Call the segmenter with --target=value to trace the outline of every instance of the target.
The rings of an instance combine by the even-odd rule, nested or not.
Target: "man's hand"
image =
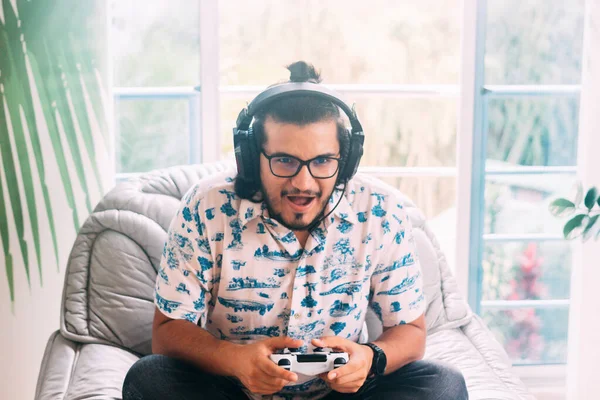
[[[313,339],[312,344],[319,347],[328,347],[348,353],[349,358],[349,362],[345,365],[334,370],[318,375],[334,390],[341,393],[355,393],[362,387],[370,371],[373,357],[373,351],[368,347],[340,337],[334,336],[327,336],[320,339]]]
[[[279,391],[291,382],[295,382],[298,378],[296,374],[276,365],[269,357],[272,354],[278,349],[299,347],[304,344],[302,340],[297,340],[287,337],[275,337],[254,343],[240,346],[235,349],[235,354],[226,354],[225,356],[230,358],[231,362],[235,364],[235,376],[240,380],[242,384],[252,392],[258,394],[272,394]]]

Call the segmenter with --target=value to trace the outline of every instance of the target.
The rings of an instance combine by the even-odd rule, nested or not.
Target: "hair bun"
[[[307,82],[320,83],[321,81],[320,72],[316,71],[314,66],[303,61],[298,61],[287,66],[287,68],[290,72],[290,82]]]

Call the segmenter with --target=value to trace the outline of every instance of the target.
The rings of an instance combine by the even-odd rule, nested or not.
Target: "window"
[[[571,258],[571,245],[562,238],[561,224],[546,211],[550,202],[558,195],[565,195],[574,184],[577,142],[583,18],[583,1],[552,0],[548,1],[489,0],[480,2],[475,22],[479,38],[483,43],[484,51],[474,55],[480,76],[476,78],[474,117],[479,121],[472,134],[483,138],[473,152],[473,179],[483,177],[477,200],[471,204],[471,221],[479,221],[472,233],[470,266],[470,301],[502,343],[515,364],[549,364],[566,362]]]
[[[361,170],[396,186],[423,210],[463,288],[468,289],[470,306],[481,314],[507,350],[515,364],[565,363],[569,297],[570,245],[560,237],[560,223],[547,214],[547,204],[575,181],[576,147],[583,17],[583,0],[418,0],[328,1],[308,0],[284,2],[276,0],[181,1],[112,1],[112,41],[118,172],[123,176],[172,165],[233,158],[232,129],[240,109],[269,84],[288,79],[285,64],[301,59],[314,63],[321,71],[325,83],[342,93],[348,102],[355,102],[367,138]]]
[[[113,82],[115,103],[116,171],[120,174],[138,173],[168,166],[200,161],[199,113],[200,93],[195,89],[200,77],[200,47],[199,2],[180,0],[154,0],[150,2],[140,0],[122,1],[111,0],[110,4],[111,16],[111,50],[113,57]]]
[[[233,157],[232,128],[241,108],[261,90],[279,80],[287,80],[289,72],[282,67],[299,58],[312,62],[321,70],[324,81],[342,93],[347,101],[355,103],[366,136],[365,153],[361,162],[363,169],[399,188],[421,206],[429,217],[433,218],[454,206],[456,153],[456,117],[460,63],[460,0],[405,2],[382,0],[367,3],[356,1],[323,1],[310,0],[291,2],[268,0],[253,2],[230,0],[220,3],[219,44],[221,97],[221,144],[224,157]],[[365,40],[365,32],[369,32],[369,40]],[[427,177],[418,180],[414,175]]]

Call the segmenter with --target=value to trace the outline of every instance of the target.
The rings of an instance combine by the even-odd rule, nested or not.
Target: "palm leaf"
[[[4,192],[2,179],[0,179],[0,237],[2,241],[5,263],[5,267],[11,301],[14,302],[14,286],[13,265],[13,261],[10,249],[8,218],[8,206],[5,202]],[[0,153],[5,147],[3,139],[8,136],[3,134],[8,131],[6,128],[6,124],[0,124]],[[0,95],[0,115],[2,118],[0,122],[8,120],[4,114],[4,104],[3,95]],[[4,163],[4,156],[2,156],[3,165]],[[2,50],[2,46],[0,44],[0,51]]]
[[[73,123],[75,116],[71,115],[68,105],[63,77],[67,78],[73,69],[67,69],[66,61],[58,56],[65,42],[65,33],[73,24],[70,19],[76,18],[72,12],[88,2],[77,3],[74,9],[73,4],[62,1],[57,3],[49,2],[41,2],[35,3],[25,2],[19,3],[20,12],[24,20],[23,29],[27,38],[28,53],[34,78],[38,85],[41,104],[50,135],[56,160],[69,206],[72,211],[73,225],[77,232],[80,226],[74,190],[71,180],[63,146],[60,138],[59,123],[63,124],[67,144],[75,166],[75,171],[81,186],[84,191],[85,203],[89,213],[91,209],[91,203],[88,195],[89,191],[84,171],[80,150],[78,146]],[[95,159],[92,163],[95,169]],[[59,10],[60,6],[66,10]]]
[[[60,138],[57,116],[52,105],[53,93],[59,85],[49,53],[45,38],[41,40],[41,50],[37,58],[39,67],[33,68],[36,81],[40,82],[43,89],[40,99],[48,128],[50,137],[59,171],[69,206],[72,211],[72,218],[75,230],[78,230],[80,225],[75,202],[75,194],[68,171],[68,168],[63,147]],[[43,79],[41,70],[46,71],[47,75]],[[35,64],[34,57],[31,57],[33,66]]]
[[[5,121],[0,127],[2,131],[0,135],[0,151],[2,155],[2,160],[4,172],[6,176],[8,196],[12,206],[12,213],[16,227],[20,249],[23,256],[28,284],[30,284],[29,260],[28,253],[27,244],[24,238],[24,221],[21,194],[18,187],[17,168],[12,152],[9,135],[9,120],[14,112],[11,112],[11,107],[14,111],[14,103],[12,106],[10,101],[5,102],[2,98],[2,121]],[[3,23],[0,28],[0,65],[4,66],[0,78],[0,82],[4,87],[4,92],[8,94],[17,92],[13,70],[11,70],[10,49],[8,45],[8,34]],[[17,112],[17,128],[20,128],[20,118]],[[5,108],[9,108],[9,114],[6,115]],[[5,17],[6,19],[6,7],[4,7]],[[6,207],[5,212],[10,215]]]
[[[5,90],[0,97],[0,152],[4,181],[0,179],[0,232],[11,301],[15,302],[14,262],[10,240],[11,219],[16,230],[19,250],[22,256],[28,283],[30,282],[30,259],[24,235],[28,228],[32,235],[41,281],[42,275],[40,233],[40,218],[47,218],[51,233],[57,268],[59,264],[58,241],[55,222],[47,184],[45,164],[54,158],[68,205],[72,213],[73,228],[77,231],[80,225],[76,201],[78,197],[83,198],[88,212],[91,212],[90,185],[84,166],[88,159],[98,188],[103,193],[103,184],[98,166],[95,135],[106,142],[107,122],[101,95],[102,90],[92,56],[106,53],[96,36],[90,37],[89,33],[100,26],[99,32],[106,32],[106,19],[97,13],[97,5],[106,8],[104,1],[76,2],[64,1],[54,2],[17,0],[18,18],[10,0],[0,0],[4,18],[0,22],[0,82]],[[71,173],[77,178],[83,193],[75,193]],[[38,215],[36,206],[42,201],[42,197],[47,215]],[[41,134],[47,135],[46,142],[51,143],[51,149],[42,149]],[[69,164],[65,154],[72,156],[73,171],[69,171]],[[42,196],[36,196],[35,187],[41,187]],[[25,210],[29,218],[29,226],[25,226]],[[90,19],[102,22],[98,25],[89,24]],[[36,104],[41,105],[41,112],[36,115]],[[91,117],[98,123],[92,126]],[[102,132],[95,131],[98,124]]]
[[[64,129],[64,131],[75,168],[75,171],[84,192],[83,194],[88,212],[92,211],[91,203],[89,197],[89,189],[84,169],[81,151],[77,142],[76,133],[73,117],[70,111],[68,103],[66,90],[56,90],[54,93],[54,99],[57,104],[57,111],[59,112]],[[65,74],[65,77],[68,73],[66,66],[66,61],[64,57],[64,49],[63,45],[55,45],[53,50],[59,64],[59,68],[57,71],[60,75]],[[63,84],[68,86],[66,80]]]
[[[81,57],[86,58],[83,52],[73,40],[69,40],[71,51],[64,54],[65,64],[69,70],[66,75],[72,100],[75,115],[73,117],[77,119],[88,156],[89,156],[98,187],[100,188],[100,192],[103,192],[103,187],[97,163],[93,141],[92,128],[88,115],[85,102],[82,84],[78,79],[81,73],[77,68],[78,62],[72,55],[77,54]]]
[[[41,282],[43,282],[41,263],[41,246],[39,232],[39,224],[36,206],[36,199],[32,169],[30,164],[25,135],[28,133],[32,143],[32,147],[39,147],[39,141],[36,127],[31,99],[24,52],[20,41],[8,40],[7,54],[10,72],[8,90],[14,94],[14,101],[9,102],[8,105],[15,143],[20,166],[22,183],[24,188],[31,228],[37,259],[38,270]],[[5,13],[5,24],[7,32],[18,32],[18,24],[16,15],[12,12]],[[34,158],[38,159],[37,165],[43,164],[40,150],[37,154],[34,149]],[[25,119],[26,127],[22,124],[20,110],[22,106]]]

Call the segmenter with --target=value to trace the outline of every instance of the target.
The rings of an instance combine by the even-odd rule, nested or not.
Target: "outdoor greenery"
[[[568,299],[570,295],[571,251],[569,243],[553,241],[547,242],[531,242],[512,241],[500,243],[487,242],[485,246],[482,265],[483,277],[482,300],[535,300]],[[490,328],[504,345],[514,363],[521,364],[558,363],[565,362],[567,353],[566,342],[568,323],[568,308],[541,309],[523,308],[503,310],[483,310],[482,316]],[[489,185],[491,194],[486,200],[488,204],[486,227],[486,232],[503,233],[511,226],[510,220],[525,220],[519,227],[532,225],[526,233],[543,233],[554,226],[535,225],[529,223],[543,218],[543,212],[538,212],[542,195],[535,197],[530,201],[532,193],[536,195],[538,191],[531,191],[525,181],[520,185],[509,186],[495,184]]]

